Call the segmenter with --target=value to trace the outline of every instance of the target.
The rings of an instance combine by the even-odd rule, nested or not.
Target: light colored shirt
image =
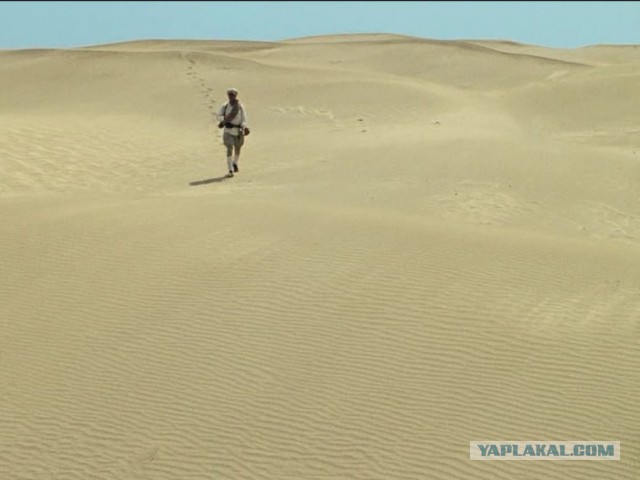
[[[235,117],[230,119],[228,122],[238,126],[231,128],[224,127],[224,133],[228,133],[234,136],[238,136],[240,133],[240,128],[246,128],[248,124],[246,113],[244,106],[239,102],[239,108],[238,112]],[[219,111],[217,117],[219,121],[225,121],[225,116],[230,113],[233,107],[229,102],[222,105]]]

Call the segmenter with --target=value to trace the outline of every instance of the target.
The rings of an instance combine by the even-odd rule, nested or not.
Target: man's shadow
[[[190,182],[189,185],[192,186],[196,186],[209,184],[214,183],[219,183],[231,178],[226,175],[221,177],[211,178],[206,179]]]

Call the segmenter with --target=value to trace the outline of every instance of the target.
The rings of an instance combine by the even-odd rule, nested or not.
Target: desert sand
[[[216,41],[144,41],[66,50],[0,51],[0,478],[4,480],[389,479],[636,480],[640,475],[640,100],[640,46],[599,46],[562,50],[498,41],[434,41],[387,34],[307,38],[273,43]],[[470,462],[470,440],[619,440],[623,458],[616,462]],[[214,116],[230,86],[238,88],[252,127],[235,178],[227,180],[224,150]]]

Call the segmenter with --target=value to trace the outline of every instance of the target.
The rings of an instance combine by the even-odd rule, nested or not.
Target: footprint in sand
[[[205,107],[209,110],[208,117],[215,109],[213,105],[216,101],[211,96],[213,89],[208,87],[208,83],[204,77],[200,75],[197,69],[197,62],[186,54],[181,54],[188,64],[186,67],[186,75],[196,82],[199,91],[203,97]]]

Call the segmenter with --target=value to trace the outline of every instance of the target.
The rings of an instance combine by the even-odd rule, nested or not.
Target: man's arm
[[[223,121],[225,117],[226,104],[223,104],[220,108],[217,115],[217,119],[220,121]]]
[[[248,121],[245,108],[244,105],[243,105],[241,109],[241,125],[243,128],[247,128],[248,126]]]
[[[248,126],[248,120],[245,109],[243,104],[241,111],[241,128],[242,128],[245,135],[247,135],[251,132]]]

